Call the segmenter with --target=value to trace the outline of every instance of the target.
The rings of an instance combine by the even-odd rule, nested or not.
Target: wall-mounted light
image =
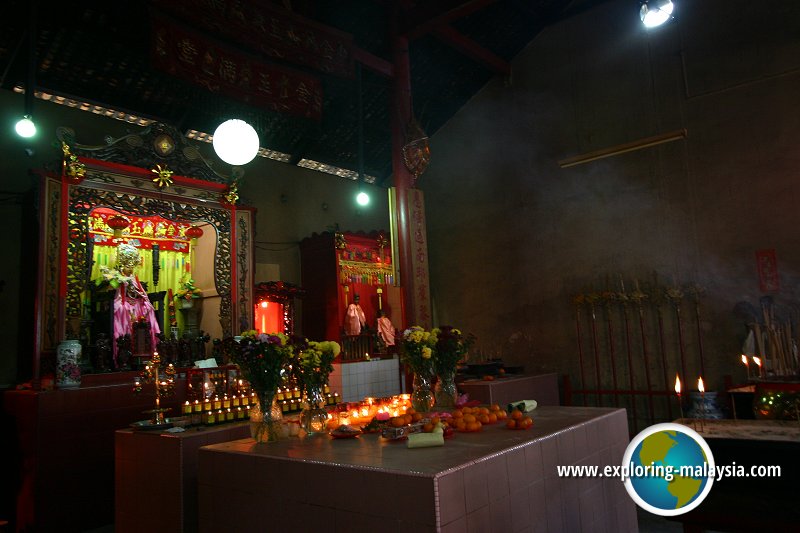
[[[645,0],[641,2],[640,13],[640,17],[645,27],[650,28],[656,27],[662,25],[672,18],[672,14],[674,10],[674,3],[670,0]]]
[[[248,163],[254,159],[258,153],[259,147],[259,140],[258,135],[254,128],[246,122],[238,119],[232,119],[224,122],[218,126],[214,133],[212,143],[214,149],[219,158],[231,165],[240,166]]]

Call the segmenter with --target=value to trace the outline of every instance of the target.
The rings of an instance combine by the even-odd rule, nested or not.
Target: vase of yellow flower
[[[414,373],[411,397],[412,408],[419,413],[426,413],[430,411],[436,403],[436,399],[432,388],[433,372],[418,371]]]
[[[305,345],[297,348],[299,352],[298,360],[299,376],[305,392],[306,402],[306,408],[302,411],[300,419],[302,428],[309,434],[325,433],[327,428],[328,413],[325,407],[325,399],[322,391],[324,386],[328,381],[328,377],[333,368],[332,363],[341,350],[339,344],[333,341],[306,341]]]
[[[402,360],[414,373],[411,398],[412,406],[416,411],[422,413],[428,412],[434,407],[435,401],[432,386],[434,375],[433,356],[435,344],[435,337],[429,332],[418,326],[414,326],[404,331],[400,343],[400,349]]]

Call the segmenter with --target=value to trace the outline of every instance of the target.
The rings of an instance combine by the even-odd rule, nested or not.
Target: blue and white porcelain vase
[[[69,339],[61,342],[57,348],[56,375],[56,383],[59,388],[70,388],[79,387],[81,382],[81,373],[79,363],[82,350],[80,342],[74,339]]]

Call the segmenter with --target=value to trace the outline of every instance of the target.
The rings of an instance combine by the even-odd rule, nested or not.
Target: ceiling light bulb
[[[367,193],[363,192],[359,192],[357,195],[356,200],[359,205],[364,206],[368,205],[370,200],[370,199]]]
[[[651,0],[642,2],[640,10],[640,17],[642,21],[647,28],[657,27],[668,21],[671,17],[675,6],[671,0]]]
[[[212,144],[218,157],[229,164],[237,166],[247,164],[256,157],[259,149],[259,141],[258,134],[252,126],[242,120],[232,119],[224,122],[214,131]]]
[[[22,119],[17,122],[15,126],[15,130],[18,135],[24,138],[28,138],[33,137],[36,133],[36,127],[30,115],[25,115]]]

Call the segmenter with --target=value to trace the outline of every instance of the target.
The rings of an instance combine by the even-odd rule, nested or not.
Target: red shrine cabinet
[[[390,243],[386,232],[379,231],[367,234],[339,232],[316,233],[300,243],[302,285],[306,292],[303,302],[303,313],[302,322],[304,335],[311,340],[335,340],[342,345],[342,360],[358,360],[367,358],[367,354],[386,354],[386,347],[377,339],[376,328],[379,311],[383,311],[397,329],[403,328],[404,320],[400,286],[395,286],[395,272]],[[365,327],[358,336],[345,334],[345,317],[347,308],[357,295],[365,316]]]

